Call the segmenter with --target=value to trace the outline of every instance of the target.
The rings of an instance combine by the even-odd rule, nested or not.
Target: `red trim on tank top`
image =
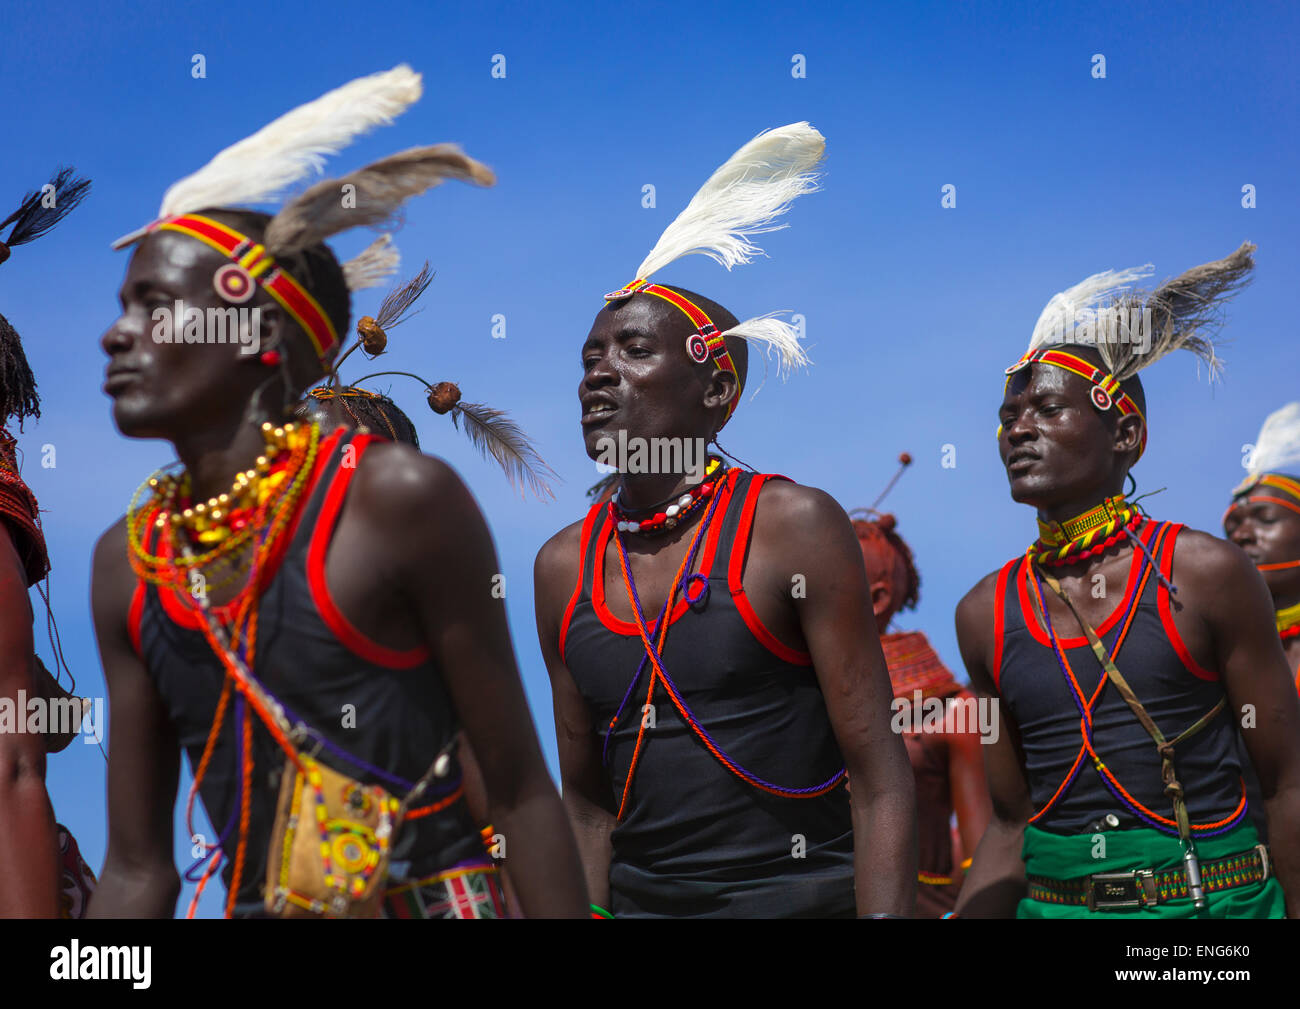
[[[812,664],[811,655],[807,652],[793,648],[779,641],[761,621],[754,610],[743,587],[743,570],[746,561],[755,512],[762,488],[770,478],[789,481],[787,477],[768,475],[755,475],[752,479],[744,502],[732,549],[728,571],[728,585],[737,610],[752,634],[770,652],[790,664],[808,666]]]
[[[275,547],[259,579],[260,588],[265,588],[274,578],[286,552],[296,533],[302,516],[331,453],[345,431],[341,426],[319,444],[316,464],[307,485],[303,490],[299,506],[288,528]],[[160,587],[158,592],[164,610],[171,621],[181,628],[202,630],[198,607],[187,600],[191,597],[181,595],[173,589],[164,590]],[[228,624],[232,618],[231,604],[210,608],[219,621]],[[170,556],[169,540],[161,539],[158,548],[160,556]]]
[[[1000,568],[995,589],[994,624],[995,648],[991,672],[995,688],[1000,690],[1000,668],[1002,659],[1005,628],[1005,597],[1007,580],[1012,568],[1019,562],[1013,558]]]
[[[1162,624],[1173,648],[1188,671],[1200,679],[1210,681],[1218,681],[1219,674],[1205,669],[1196,662],[1180,636],[1173,619],[1169,601],[1169,594],[1163,582],[1158,585],[1157,594],[1158,608]],[[1184,528],[1184,524],[1171,524],[1171,535],[1167,536],[1159,557],[1160,569],[1165,578],[1172,582],[1172,565],[1175,544],[1178,536]]]
[[[307,580],[312,599],[323,621],[345,647],[367,661],[390,668],[401,669],[413,668],[428,660],[431,650],[424,645],[402,650],[385,646],[368,637],[347,620],[330,595],[325,570],[326,557],[334,528],[352,479],[359,468],[358,464],[363,453],[376,438],[368,434],[356,435],[350,444],[357,447],[354,465],[337,469],[327,490],[325,499],[309,545],[306,563]]]
[[[1026,588],[1029,574],[1022,557],[1016,580],[1022,616],[1025,624],[1036,641],[1046,647],[1051,647],[1051,642],[1044,627],[1040,624],[1037,612],[1030,606]],[[1130,587],[1137,576],[1144,553],[1134,545],[1128,574],[1122,591],[1118,594],[1115,608],[1096,629],[1098,635],[1102,637],[1112,629],[1122,616],[1122,609]],[[1062,649],[1088,647],[1088,639],[1083,635],[1068,638],[1058,635],[1056,640]],[[1151,532],[1159,528],[1159,523],[1146,519],[1138,534],[1149,549],[1151,545]]]
[[[558,653],[562,662],[564,658],[567,633],[574,610],[582,592],[586,557],[592,529],[598,514],[606,505],[598,504],[590,508],[581,528],[577,580],[576,585],[563,614],[558,640]]]
[[[130,642],[137,656],[143,660],[141,640],[141,624],[146,593],[143,580],[137,580],[128,610],[127,625]]]
[[[624,636],[640,636],[636,623],[619,619],[609,611],[605,601],[604,572],[605,555],[613,532],[613,524],[607,508],[601,506],[604,521],[595,545],[592,593],[592,607],[601,623],[609,630]],[[711,525],[705,536],[705,543],[700,565],[699,572],[707,579],[711,573],[720,532],[736,479],[730,476],[726,487],[719,489],[718,493],[726,493],[726,498],[719,501]],[[683,596],[675,605],[669,619],[669,626],[676,622],[690,607]],[[647,622],[652,618],[647,613]]]

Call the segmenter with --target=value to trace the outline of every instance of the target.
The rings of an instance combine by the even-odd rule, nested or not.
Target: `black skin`
[[[45,787],[47,739],[39,733],[0,731],[0,808],[5,826],[0,835],[0,918],[54,918],[59,916],[57,842],[52,808]],[[0,521],[0,650],[0,697],[8,700],[18,720],[26,718],[26,708],[18,705],[20,690],[29,698],[45,693],[44,682],[49,678],[38,674],[33,644],[32,613],[24,569],[7,526]]]
[[[1300,513],[1276,501],[1287,501],[1295,508],[1300,508],[1300,499],[1282,488],[1269,485],[1254,488],[1234,501],[1233,506],[1224,518],[1225,536],[1243,550],[1255,565],[1263,565],[1285,563],[1300,560]],[[1300,565],[1287,568],[1260,572],[1272,596],[1275,609],[1280,610],[1300,604]],[[1283,646],[1293,676],[1300,678],[1300,635],[1284,639]]]
[[[377,444],[362,456],[326,559],[326,580],[343,614],[366,635],[388,647],[405,650],[426,643],[441,671],[492,798],[492,819],[510,843],[512,881],[522,909],[529,916],[587,917],[588,909],[578,854],[560,800],[545,767],[521,686],[502,604],[489,592],[493,574],[499,570],[489,531],[470,493],[447,464],[399,444]],[[168,439],[194,480],[196,497],[222,492],[261,453],[260,414],[245,408],[256,390],[273,376],[266,400],[278,404],[286,399],[275,370],[232,345],[159,344],[152,339],[150,310],[178,299],[199,308],[222,307],[211,287],[212,272],[225,261],[217,252],[184,236],[163,232],[147,237],[134,253],[121,290],[122,314],[100,341],[110,359],[105,389],[113,399],[114,420],[126,436]],[[97,917],[168,917],[174,912],[180,884],[172,859],[179,748],[162,699],[127,639],[127,611],[135,580],[128,563],[124,520],[119,520],[97,543],[91,599],[113,715],[110,741],[107,857],[89,913]],[[255,303],[263,305],[261,345],[302,353],[306,338],[259,289]],[[211,603],[219,606],[237,586],[212,592]]]
[[[847,516],[833,499],[819,490],[776,480],[762,487],[743,583],[760,619],[783,644],[810,651],[835,734],[853,783],[851,802],[855,844],[856,901],[859,913],[911,914],[916,876],[914,789],[905,745],[889,728],[891,686],[876,632],[861,553]],[[723,407],[739,393],[733,376],[690,361],[684,343],[693,326],[675,307],[644,294],[601,310],[583,346],[579,395],[587,452],[596,459],[599,439],[626,430],[628,437],[713,437],[723,419]],[[617,812],[612,784],[602,768],[600,746],[589,709],[558,653],[559,626],[576,578],[581,522],[558,532],[539,552],[535,568],[537,621],[542,650],[551,678],[565,803],[578,838],[592,900],[608,905],[611,838]],[[690,521],[661,536],[625,535],[632,572],[646,612],[659,611],[702,511]],[[672,474],[623,474],[623,500],[629,508],[650,506],[689,486],[688,476]],[[633,620],[611,543],[606,561],[606,603],[620,619]],[[807,576],[806,598],[791,598],[792,577],[800,572]],[[810,557],[817,557],[816,571],[809,571]]]
[[[1272,602],[1262,578],[1241,549],[1200,531],[1186,530],[1179,537],[1172,576],[1179,590],[1172,607],[1174,622],[1193,658],[1206,669],[1218,671],[1232,712],[1253,704],[1258,726],[1241,734],[1258,775],[1267,811],[1275,871],[1283,887],[1290,918],[1300,911],[1300,747],[1300,707],[1274,627]],[[1000,411],[999,451],[1008,475],[1012,499],[1035,508],[1043,520],[1065,521],[1119,492],[1139,450],[1142,420],[1135,415],[1117,420],[1115,409],[1103,415],[1091,403],[1087,381],[1052,365],[1033,364],[1031,373],[1020,372],[1008,387]],[[984,749],[994,815],[976,853],[956,910],[964,917],[1012,917],[1026,889],[1021,847],[1026,820],[1033,813],[1017,726],[1003,705],[1001,738]],[[956,621],[959,644],[974,689],[982,696],[997,698],[990,671],[994,650],[993,619],[996,571],[977,584],[957,606]],[[1125,585],[1133,547],[1126,538],[1097,557],[1052,571],[1085,619],[1096,626],[1109,614],[1115,599],[1094,599],[1090,589],[1098,573],[1111,585]],[[1078,626],[1068,608],[1053,594],[1044,595],[1053,625],[1063,628]]]

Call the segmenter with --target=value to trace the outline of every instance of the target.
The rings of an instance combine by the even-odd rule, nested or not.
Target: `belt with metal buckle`
[[[1028,877],[1029,898],[1048,903],[1087,906],[1092,912],[1147,907],[1189,898],[1184,869],[1178,866],[1164,870],[1140,869],[1121,872],[1098,873],[1074,880],[1058,880],[1032,875]],[[1210,893],[1264,882],[1271,877],[1271,865],[1267,847],[1260,843],[1251,850],[1217,860],[1202,862],[1201,869],[1205,893]]]

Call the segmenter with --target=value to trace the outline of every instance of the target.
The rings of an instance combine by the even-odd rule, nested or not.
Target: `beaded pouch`
[[[268,912],[281,918],[316,917],[378,918],[387,877],[391,842],[402,817],[403,803],[378,786],[365,785],[302,754],[298,754],[303,769],[286,760],[268,858],[265,905]]]

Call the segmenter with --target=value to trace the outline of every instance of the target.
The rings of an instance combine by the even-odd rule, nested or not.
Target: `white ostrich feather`
[[[1258,436],[1251,460],[1250,472],[1251,476],[1272,473],[1300,476],[1300,402],[1293,402],[1272,413],[1265,421]]]
[[[1073,334],[1077,323],[1087,318],[1096,319],[1099,314],[1112,306],[1120,294],[1135,282],[1151,275],[1154,268],[1151,263],[1142,266],[1118,270],[1109,270],[1090,276],[1081,282],[1054,295],[1043,309],[1035,325],[1028,348],[1031,352],[1041,347],[1069,341]],[[1105,346],[1099,347],[1105,354]]]
[[[400,253],[389,234],[383,234],[361,253],[352,259],[342,264],[342,269],[348,289],[353,292],[378,286],[396,273],[400,266]]]
[[[636,272],[636,279],[648,278],[667,264],[689,254],[707,255],[729,270],[763,253],[749,238],[753,235],[787,227],[774,221],[787,212],[793,199],[818,190],[815,171],[825,152],[825,138],[805,121],[762,132],[719,167],[666,229]]]
[[[325,160],[377,125],[388,125],[422,95],[421,76],[404,63],[392,69],[354,80],[280,116],[250,136],[222,150],[201,169],[173,184],[165,193],[157,217],[162,218],[205,208],[255,204],[272,200],[288,186],[323,167]],[[141,234],[137,232],[113,243],[115,248],[128,244]]]
[[[778,375],[784,380],[793,368],[806,368],[811,362],[800,343],[800,333],[798,327],[775,317],[783,313],[779,312],[749,319],[722,333],[723,338],[738,337],[763,351],[765,362],[775,350],[778,357]]]

